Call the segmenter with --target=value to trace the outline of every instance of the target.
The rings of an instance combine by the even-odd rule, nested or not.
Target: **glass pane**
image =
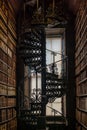
[[[56,37],[54,38],[47,38],[46,41],[46,50],[47,48],[46,53],[46,59],[47,69],[49,73],[50,71],[50,64],[53,64],[51,63],[56,62],[56,67],[58,70],[57,69],[59,77],[61,77],[61,73],[62,63],[61,59],[62,47],[62,41],[60,36],[60,38]],[[48,103],[46,109],[46,115],[50,115],[53,116],[55,114],[53,109],[54,109],[62,113],[62,107],[61,98],[57,98],[53,103]],[[57,111],[56,115],[60,115]]]
[[[58,70],[57,69],[59,77],[61,77],[61,65],[62,67],[61,63],[62,65],[61,58],[61,51],[62,53],[61,49],[62,47],[61,41],[62,43],[61,38],[47,38],[46,41],[46,64],[48,65],[47,68],[48,72],[50,72],[50,64],[54,62],[58,62],[54,64],[56,64],[56,67]]]

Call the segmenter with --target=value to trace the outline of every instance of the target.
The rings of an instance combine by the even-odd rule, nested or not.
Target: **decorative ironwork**
[[[33,92],[32,94],[31,92],[31,102],[37,102],[41,103],[41,97],[42,93],[41,95],[41,89],[35,89],[34,87]]]
[[[21,32],[19,40],[20,44],[19,45],[19,53],[24,62],[25,65],[29,66],[30,70],[35,70],[36,78],[36,87],[37,88],[33,89],[33,93],[31,93],[30,102],[30,109],[24,110],[23,107],[24,104],[22,106],[20,113],[21,118],[25,121],[28,120],[28,123],[33,124],[37,124],[37,120],[38,116],[45,116],[46,114],[46,104],[49,102],[54,102],[56,98],[62,97],[64,94],[66,89],[65,82],[63,78],[63,76],[60,80],[58,74],[58,69],[56,65],[55,58],[55,56],[56,52],[52,52],[53,56],[53,63],[50,65],[49,66],[50,72],[47,72],[46,59],[46,54],[45,29],[44,30],[45,26],[43,26],[57,21],[59,24],[65,22],[65,17],[64,19],[63,14],[60,14],[59,10],[55,5],[54,0],[53,1],[53,10],[52,8],[48,6],[47,13],[45,9],[45,12],[44,9],[41,5],[39,6],[37,0],[37,9],[33,14],[30,26],[27,19],[23,22],[28,24],[25,25],[24,23],[21,28]],[[41,89],[38,89],[37,82],[37,73],[40,73],[41,75]],[[26,98],[24,94],[23,97],[23,103],[26,103],[26,102],[27,96]],[[46,15],[43,13],[46,12]]]
[[[44,12],[41,6],[38,10],[37,9],[35,13],[34,11],[34,16],[33,14],[31,24],[39,25],[42,24],[40,25],[45,25],[46,24],[45,21],[44,16]]]
[[[40,2],[40,0],[37,0],[37,2],[33,1],[34,2],[30,1],[26,1],[25,5],[24,8],[25,6],[24,13],[25,14],[24,17],[26,18],[26,14],[25,11],[26,13],[25,9],[26,11],[26,6],[28,6],[29,10],[29,12],[27,13],[31,14],[31,9],[32,11],[32,16],[29,15],[30,18],[31,16],[31,19],[27,18],[27,19],[24,19],[24,23],[26,23],[27,20],[27,23],[30,23],[30,25],[44,25],[46,27],[51,27],[59,25],[65,25],[67,24],[69,19],[69,15],[66,11],[64,7],[64,1],[62,0],[58,0],[60,1],[53,0],[53,2],[52,3],[48,1],[44,1]],[[36,8],[33,9],[32,5],[33,7],[36,3]]]
[[[20,51],[20,56],[24,59],[24,63],[30,66],[30,69],[32,67],[37,68],[38,65],[38,68],[41,64],[42,60],[42,55],[41,57],[42,53],[42,49],[41,51],[43,44],[41,42],[41,37],[42,33],[40,28],[38,31],[38,28],[34,27],[36,28],[32,28],[31,27],[30,32],[23,33],[21,36],[20,44],[19,53]]]
[[[68,20],[68,16],[67,18],[65,13],[64,15],[65,12],[63,6],[63,1],[62,0],[57,2],[55,5],[55,2],[57,1],[53,0],[53,4],[52,5],[50,4],[47,9],[47,15],[46,16],[48,25],[49,24],[55,24],[53,25],[58,24],[67,24]]]
[[[63,96],[63,94],[64,94],[66,89],[63,83],[64,82],[63,79],[58,79],[58,75],[56,75],[52,73],[46,73],[46,96],[49,98],[53,98],[51,99]]]
[[[45,115],[45,111],[42,111],[46,109],[45,107],[46,107],[44,100],[43,95],[45,95],[45,89],[46,87],[44,86],[45,80],[45,76],[44,74],[46,70],[45,67],[46,66],[45,63],[45,58],[46,60],[45,55],[46,55],[45,50],[46,50],[45,45],[46,45],[45,42],[45,37],[44,28],[41,26],[39,26],[39,28],[35,26],[27,29],[25,28],[24,34],[22,30],[22,35],[21,33],[20,38],[19,53],[21,57],[24,61],[24,64],[28,66],[31,70],[35,70],[36,83],[36,87],[37,88],[33,89],[33,93],[31,93],[30,102],[30,108],[32,108],[28,111],[29,113],[28,118],[30,123],[31,122],[36,122],[36,118],[35,120],[33,120],[32,115],[36,116],[35,117],[39,115],[39,116],[41,115]],[[38,76],[37,75],[38,71],[41,75],[41,79],[42,78],[41,82],[42,82],[41,90],[39,89],[38,88],[37,84],[37,80]],[[25,104],[26,103],[25,100],[25,95],[24,97],[23,104]],[[39,68],[43,68],[42,71],[39,71]],[[23,105],[22,106],[21,110],[22,108],[23,110]],[[23,111],[24,112],[24,116],[25,116],[25,112]]]

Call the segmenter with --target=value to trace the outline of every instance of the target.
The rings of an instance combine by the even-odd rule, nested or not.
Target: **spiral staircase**
[[[51,119],[46,117],[46,106],[48,102],[54,102],[56,98],[62,97],[65,93],[66,89],[66,79],[62,74],[62,78],[58,78],[58,74],[55,74],[54,71],[54,64],[56,63],[52,63],[52,72],[48,72],[46,66],[46,43],[45,39],[46,39],[45,35],[45,30],[43,26],[33,26],[21,31],[21,33],[19,43],[19,54],[21,58],[22,58],[25,65],[29,66],[30,70],[35,70],[36,74],[39,73],[41,74],[41,89],[38,89],[36,85],[36,89],[34,89],[35,99],[28,97],[30,101],[29,106],[31,106],[27,109],[23,106],[23,103],[26,97],[24,95],[23,98],[19,101],[22,103],[19,107],[18,117],[22,125],[21,130],[27,129],[28,127],[31,129],[44,129],[48,128],[52,129],[53,128],[49,126],[52,126],[47,122],[51,121],[51,124],[54,122],[54,124],[59,126],[61,130],[61,128],[63,128],[65,129],[66,124],[66,120],[64,116],[62,114],[61,117],[62,117],[61,121],[60,121],[60,117],[55,119],[56,118],[51,118],[52,120]],[[55,123],[58,119],[59,121],[59,122],[63,122],[62,126],[61,127],[61,123],[55,124]],[[22,91],[21,89],[18,96],[22,95],[24,93],[20,92]],[[55,112],[56,111],[52,108],[50,108],[54,110],[54,114]]]

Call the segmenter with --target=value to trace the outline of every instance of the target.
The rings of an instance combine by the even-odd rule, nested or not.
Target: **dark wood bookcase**
[[[76,113],[77,127],[76,125],[77,130],[86,130],[87,128],[87,0],[82,0],[80,4],[80,7],[77,14],[76,23],[76,40],[75,55],[75,59],[76,81]]]
[[[16,15],[14,10],[11,4],[8,0],[0,0],[0,130],[16,130],[17,125],[16,112],[15,107],[16,109],[16,45],[17,41],[16,28]]]

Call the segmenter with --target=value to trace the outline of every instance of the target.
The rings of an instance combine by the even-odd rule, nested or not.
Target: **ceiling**
[[[64,2],[67,6],[67,8],[75,14],[79,6],[79,4],[80,0],[64,0]],[[20,10],[21,6],[23,2],[23,0],[9,0],[11,3],[17,14]],[[35,0],[30,0],[32,6],[36,1],[37,0]],[[47,0],[50,1],[52,0]]]
[[[80,0],[62,0],[64,1],[64,5],[67,9],[67,10],[71,12],[70,15],[71,13],[76,14],[77,11],[79,6]],[[23,3],[23,1],[25,1],[25,0],[13,0],[9,0],[11,3],[17,15],[19,13],[22,7]],[[49,35],[56,34],[63,34],[64,30],[64,28],[55,28],[55,29],[51,27],[51,31],[49,26],[47,29],[46,27],[46,35],[47,35],[51,34]],[[37,0],[26,0],[26,1],[29,1],[29,5],[32,7],[33,5],[33,8],[36,6]],[[51,3],[52,5],[52,0],[40,0],[40,2],[44,1],[47,3],[45,4]],[[56,0],[56,2],[62,1],[60,0]],[[72,17],[71,14],[70,16]],[[57,3],[56,4],[57,6]]]

